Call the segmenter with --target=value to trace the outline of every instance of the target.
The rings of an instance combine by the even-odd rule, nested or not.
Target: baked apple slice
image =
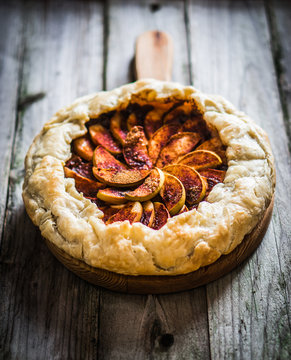
[[[121,210],[125,205],[126,204],[121,204],[123,205],[119,205],[103,206],[99,206],[99,208],[103,213],[103,217],[102,219],[105,224],[109,218]]]
[[[153,223],[155,215],[153,202],[149,201],[147,201],[142,204],[143,208],[143,212],[142,216],[140,220],[141,223],[149,227],[151,227]]]
[[[160,194],[161,197],[170,214],[172,216],[178,213],[185,203],[186,195],[185,189],[181,181],[176,177],[170,174],[166,173],[165,174],[165,178],[164,183],[161,189]]]
[[[143,126],[145,117],[149,111],[153,110],[154,108],[152,105],[145,103],[142,105],[134,102],[134,103],[129,104],[126,109],[126,113],[128,114],[127,121],[127,126],[129,132],[134,126]]]
[[[191,206],[189,206],[189,211],[194,210],[195,209],[196,211],[199,205],[199,203],[198,203],[196,204],[195,204]]]
[[[125,199],[124,191],[112,188],[106,188],[104,189],[100,189],[97,194],[97,198],[111,204],[122,204],[126,202],[126,197]]]
[[[149,200],[156,196],[160,191],[163,185],[165,177],[163,171],[157,168],[154,168],[144,182],[137,188],[135,190],[129,191],[125,193],[125,197],[127,200],[134,201],[141,201],[141,202]]]
[[[76,153],[82,158],[88,161],[91,161],[93,156],[94,148],[87,134],[78,138],[73,141],[73,148]]]
[[[75,179],[75,186],[78,192],[82,193],[86,197],[95,197],[99,189],[104,188],[104,184],[100,182],[96,181],[93,180],[83,176],[76,172],[65,166],[64,168],[64,172],[66,177]]]
[[[188,166],[176,164],[174,165],[170,165],[163,168],[164,171],[173,175],[181,181],[185,189],[186,193],[186,202],[190,205],[200,202],[204,198],[206,191],[206,186],[205,182],[198,172],[192,168]]]
[[[99,181],[111,186],[118,187],[130,187],[140,185],[149,174],[150,172],[149,170],[129,169],[124,170],[110,169],[104,169],[93,167],[93,174]]]
[[[97,181],[93,174],[92,169],[92,162],[84,162],[81,157],[77,156],[72,156],[66,163],[64,167],[64,172],[66,177],[75,179],[75,183],[76,189],[80,192],[82,192],[85,197],[90,197],[95,198],[98,190],[105,187],[105,185]]]
[[[189,118],[183,123],[182,127],[182,131],[189,132],[200,132],[201,120],[199,117],[195,116]]]
[[[215,168],[222,164],[222,161],[220,157],[215,153],[211,151],[205,150],[196,150],[194,151],[189,153],[180,158],[178,161],[179,164],[186,165],[192,167],[196,170],[198,170],[208,168]]]
[[[103,146],[106,150],[115,155],[121,154],[121,149],[117,142],[114,139],[109,131],[104,127],[100,124],[96,124],[89,127],[89,133],[94,144],[98,146],[99,145]]]
[[[181,208],[181,210],[175,215],[178,215],[189,211],[188,207],[185,205]]]
[[[167,209],[163,203],[159,202],[155,202],[153,203],[154,209],[154,218],[153,222],[151,226],[152,229],[158,230],[167,223],[168,218],[170,218],[170,215]]]
[[[154,133],[151,139],[149,140],[148,145],[148,152],[153,164],[155,164],[157,159],[158,158],[161,151],[168,142],[171,137],[179,131],[180,125],[179,123],[174,123],[172,124],[164,125]]]
[[[126,165],[119,161],[103,147],[101,146],[97,146],[93,154],[93,167],[99,168],[102,169],[111,169],[120,170],[120,171],[128,169]]]
[[[124,158],[128,165],[136,169],[152,169],[152,162],[149,156],[148,152],[147,143],[148,143],[143,130],[142,126],[134,126],[127,135],[123,149]]]
[[[65,167],[69,168],[71,170],[86,178],[96,181],[92,171],[92,163],[90,162],[85,162],[80,156],[74,155],[65,163]]]
[[[214,137],[204,142],[195,149],[198,150],[206,150],[215,152],[221,159],[223,164],[227,165],[227,160],[226,156],[225,149],[221,141],[218,137]]]
[[[139,222],[142,216],[143,212],[143,208],[140,202],[130,202],[123,207],[115,214],[110,217],[106,222],[106,224],[111,224],[118,221],[124,221],[128,220],[131,224],[135,222]]]
[[[96,178],[100,181],[108,185],[118,187],[129,187],[139,185],[149,174],[151,170],[135,169],[128,169],[127,166],[119,161],[112,155],[101,146],[99,146],[94,150],[93,161],[93,173]]]
[[[116,111],[116,112],[110,121],[110,130],[114,138],[122,145],[126,144],[125,143],[125,140],[128,133],[128,131],[124,129],[123,129],[122,125],[123,121],[122,116],[120,112]]]
[[[206,124],[203,119],[203,118],[197,116],[193,116],[185,121],[181,128],[181,131],[186,132],[195,132],[200,134],[201,136],[201,140],[203,141],[206,136],[209,135],[209,132],[207,128]]]
[[[177,121],[184,122],[189,116],[191,112],[193,109],[190,103],[185,103],[175,107],[166,114],[163,119],[164,124],[168,124]]]
[[[135,113],[133,112],[131,113],[130,113],[127,119],[127,128],[129,132],[134,126],[136,126],[140,125],[137,117]]]
[[[221,183],[223,182],[225,177],[226,171],[214,169],[203,169],[199,171],[200,175],[207,181],[207,185],[206,196],[207,196],[216,184]]]
[[[172,163],[185,154],[189,153],[200,141],[202,137],[198,133],[186,132],[181,132],[171,137],[168,143],[161,151],[158,159],[156,164],[160,169],[167,165]]]
[[[154,133],[163,125],[163,121],[162,118],[164,111],[163,109],[155,109],[147,113],[146,117],[145,115],[144,124],[145,132],[148,138],[151,138]]]

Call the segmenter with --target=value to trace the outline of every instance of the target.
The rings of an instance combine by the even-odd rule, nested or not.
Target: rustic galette
[[[70,106],[63,108],[46,124],[29,149],[26,159],[26,174],[23,190],[23,197],[28,214],[41,231],[43,236],[73,257],[80,259],[92,266],[120,273],[135,275],[170,275],[187,273],[214,262],[222,255],[231,252],[255,226],[270,203],[274,191],[275,181],[273,158],[266,134],[246,116],[220,97],[205,95],[192,87],[153,80],[141,80],[111,91],[94,94],[78,99]]]

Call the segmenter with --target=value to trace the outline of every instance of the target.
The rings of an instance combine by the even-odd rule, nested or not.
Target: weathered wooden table
[[[131,1],[2,1],[0,9],[0,99],[1,113],[0,144],[1,154],[0,215],[1,233],[0,359],[156,359],[291,359],[291,308],[290,304],[291,278],[291,231],[290,222],[291,206],[290,125],[291,103],[291,8],[287,2],[202,1]],[[168,31],[174,39],[175,49],[173,79],[186,84],[191,83],[205,92],[220,93],[250,115],[268,132],[276,159],[277,177],[276,198],[272,222],[262,243],[251,258],[230,274],[204,287],[178,294],[158,296],[123,295],[92,286],[67,271],[51,254],[25,212],[21,197],[25,154],[33,138],[53,113],[79,96],[103,89],[111,89],[132,80],[131,64],[136,36],[150,28]]]

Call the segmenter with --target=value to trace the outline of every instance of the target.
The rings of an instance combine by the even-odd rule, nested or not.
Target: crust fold
[[[83,260],[90,265],[121,273],[133,275],[175,275],[194,271],[217,260],[221,255],[231,252],[255,226],[260,219],[271,200],[275,185],[274,161],[266,133],[243,113],[238,111],[228,102],[219,96],[206,95],[191,87],[169,82],[163,82],[149,79],[138,81],[108,92],[102,92],[77,99],[73,104],[62,109],[52,117],[32,143],[25,161],[26,175],[23,187],[23,198],[29,216],[40,229],[43,236],[75,258]],[[224,182],[215,186],[208,198],[208,202],[201,202],[198,208],[170,219],[166,225],[157,231],[138,223],[130,225],[128,221],[106,225],[101,220],[102,213],[96,206],[76,191],[73,179],[64,178],[63,165],[71,155],[70,142],[86,132],[85,123],[91,118],[96,118],[102,113],[126,106],[129,102],[137,99],[146,102],[150,101],[165,102],[169,100],[185,100],[192,101],[202,113],[205,121],[215,128],[227,149],[228,168]]]

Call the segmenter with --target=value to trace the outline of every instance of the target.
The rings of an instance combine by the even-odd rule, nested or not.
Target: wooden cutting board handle
[[[148,31],[141,34],[137,39],[136,44],[135,65],[136,75],[137,79],[148,78],[152,78],[160,80],[170,81],[172,76],[173,52],[173,42],[171,37],[167,33],[159,31]]]
[[[48,247],[56,257],[60,261],[70,270],[83,279],[91,283],[114,291],[137,294],[162,294],[188,290],[211,282],[228,273],[250,256],[260,243],[268,227],[272,213],[274,198],[262,217],[250,234],[246,235],[244,239],[232,252],[227,255],[222,255],[218,260],[211,264],[189,273],[175,276],[150,276],[145,275],[135,276],[125,275],[108,271],[103,269],[91,267],[83,261],[74,258],[46,239]],[[169,35],[163,32],[155,31],[149,31],[139,36],[136,43],[136,73],[138,79],[145,78],[152,78],[160,80],[171,80],[172,63],[173,53],[173,43]]]

